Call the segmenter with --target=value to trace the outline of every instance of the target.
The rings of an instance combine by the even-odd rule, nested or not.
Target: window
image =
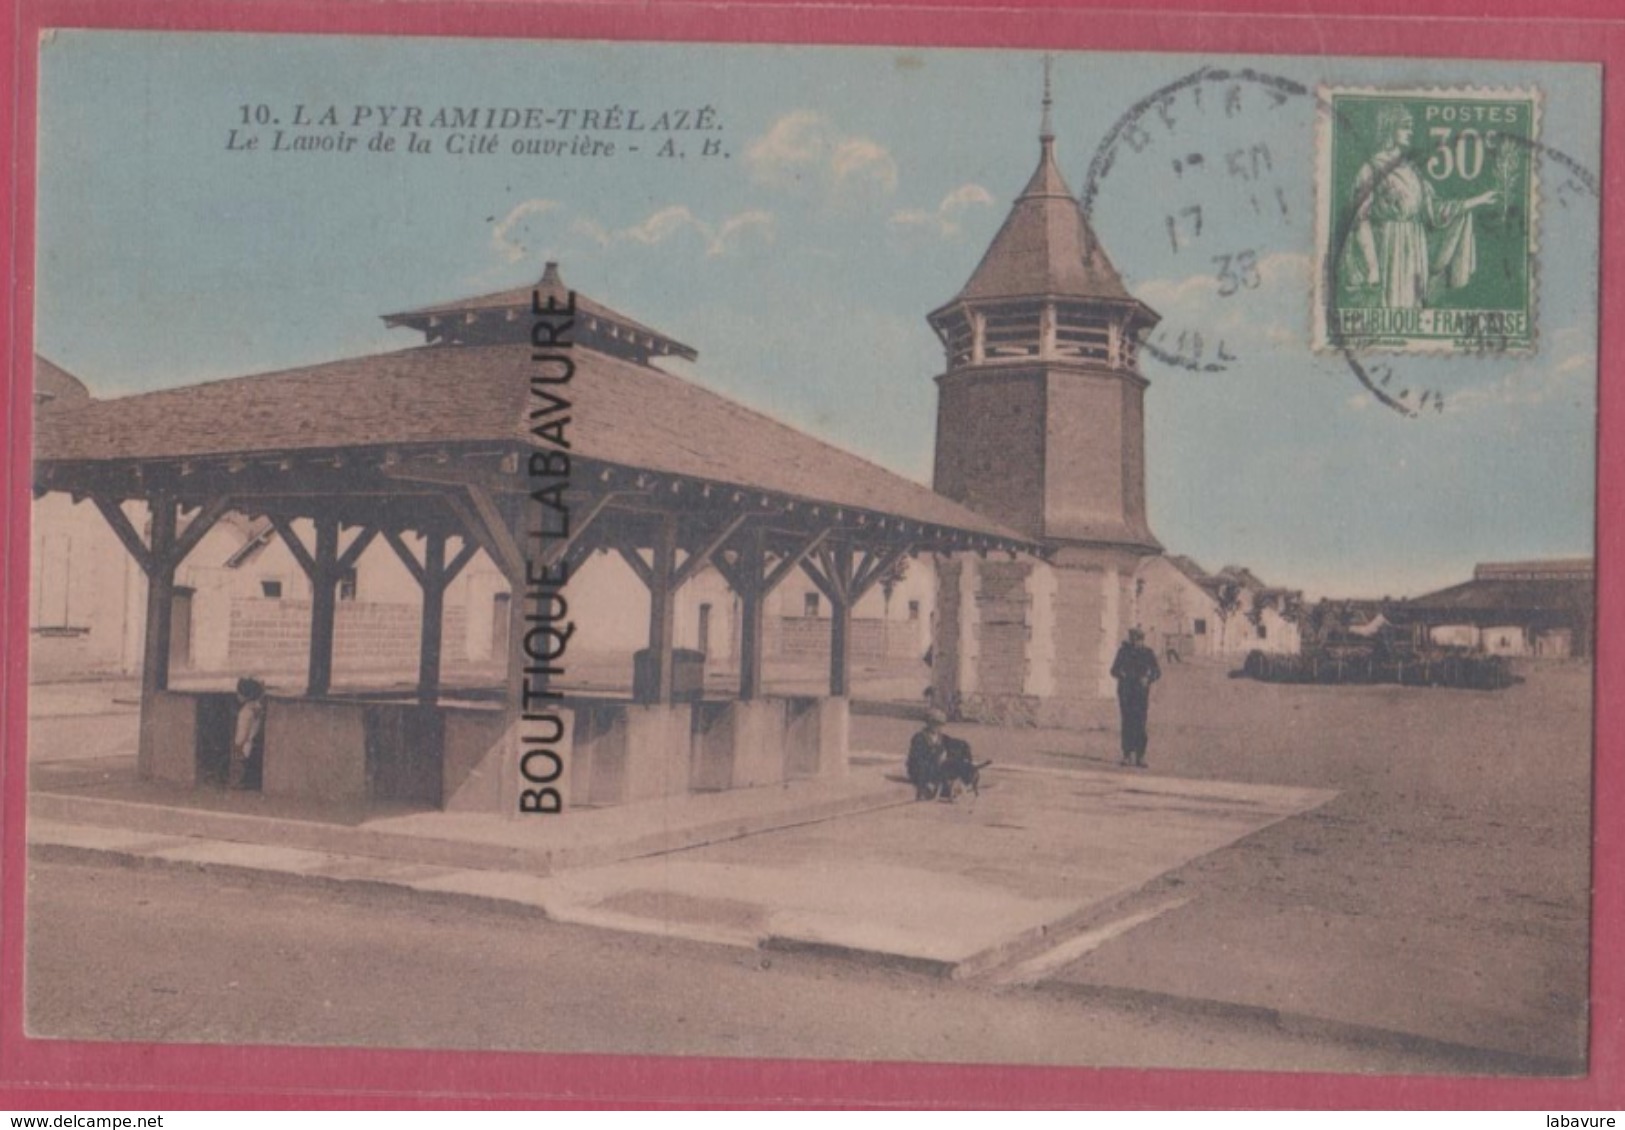
[[[50,533],[42,536],[38,553],[36,580],[36,605],[33,619],[36,628],[67,628],[72,622],[70,615],[72,548],[70,537],[60,533]]]
[[[804,593],[803,616],[813,618],[819,616],[819,594],[812,592]]]
[[[357,573],[355,568],[349,568],[339,579],[337,591],[338,599],[346,601],[355,601],[357,593]]]
[[[260,582],[262,597],[269,599],[281,599],[283,594],[283,588],[281,580],[265,579]]]
[[[1200,636],[1206,634],[1207,630],[1207,623],[1205,619],[1199,618],[1194,620],[1193,630],[1193,634]]]
[[[909,621],[918,621],[920,618],[920,602],[917,600],[909,600],[907,608]]]
[[[1267,626],[1261,622],[1257,628],[1257,636],[1259,640],[1263,640],[1267,639]]]

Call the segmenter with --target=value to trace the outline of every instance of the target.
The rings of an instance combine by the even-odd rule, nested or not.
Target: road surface
[[[857,1059],[893,1059],[1259,1069],[1290,1063],[1301,1070],[1400,1073],[1461,1070],[1447,1059],[1292,1035],[1261,1021],[1157,1014],[1094,1005],[1040,988],[1001,988],[799,954],[774,954],[566,926],[498,909],[470,909],[384,891],[345,894],[269,879],[36,858],[30,866],[27,1026],[31,1033],[83,1039],[366,1045],[384,1047]]]

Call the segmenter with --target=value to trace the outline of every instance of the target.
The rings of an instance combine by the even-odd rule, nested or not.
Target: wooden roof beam
[[[465,531],[474,537],[513,584],[522,588],[526,574],[525,557],[501,512],[487,491],[476,485],[465,485],[462,492],[447,492],[443,499],[463,524]]]
[[[789,573],[801,565],[809,555],[818,550],[833,532],[833,527],[825,527],[806,540],[775,564],[764,579],[764,592],[770,592],[787,577]]]
[[[406,544],[397,531],[385,529],[382,536],[421,588],[427,581],[427,575],[423,564]]]
[[[355,567],[356,563],[378,534],[378,527],[367,525],[362,527],[360,531],[343,552],[338,559],[337,568],[342,572]]]
[[[172,564],[179,565],[224,515],[232,509],[233,501],[229,496],[217,496],[204,505],[176,540],[172,553]]]
[[[147,576],[153,576],[155,565],[153,555],[122,509],[119,503],[98,495],[92,495],[91,499],[121,542]]]
[[[317,571],[317,564],[314,556],[304,543],[285,516],[270,513],[267,517],[307,578],[314,578]]]
[[[711,560],[713,556],[740,528],[747,520],[748,516],[742,514],[736,516],[714,537],[699,551],[689,554],[683,563],[677,570],[673,578],[673,589],[678,588],[690,579]]]
[[[544,566],[550,567],[557,564],[568,556],[573,548],[582,543],[583,538],[609,506],[618,497],[614,491],[596,497],[589,505],[584,516],[577,522],[572,523],[569,535],[561,540],[554,541],[552,545],[544,547],[542,558]]]

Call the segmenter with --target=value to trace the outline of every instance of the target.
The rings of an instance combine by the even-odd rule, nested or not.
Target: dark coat
[[[1126,760],[1132,755],[1143,761],[1148,741],[1149,686],[1160,678],[1161,674],[1155,653],[1144,645],[1124,642],[1119,649],[1110,672],[1116,681],[1121,721],[1121,747]]]
[[[935,785],[940,778],[941,765],[947,751],[949,739],[939,729],[934,738],[931,729],[922,729],[914,734],[911,740],[906,765],[908,780],[917,786]]]
[[[1143,645],[1124,642],[1119,648],[1110,671],[1111,676],[1118,681],[1120,694],[1124,691],[1126,685],[1129,690],[1146,690],[1161,677],[1160,667],[1155,654],[1150,648]]]

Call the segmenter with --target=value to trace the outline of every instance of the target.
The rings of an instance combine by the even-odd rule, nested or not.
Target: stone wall
[[[1094,728],[1114,724],[1114,685],[1107,672],[1133,607],[1131,557],[1069,548],[1060,555],[1064,560],[1055,566],[1028,559],[1009,561],[961,557],[940,562],[936,660],[933,672],[933,697],[955,717],[994,724]]]
[[[854,618],[851,622],[851,657],[855,660],[873,660],[886,658],[913,657],[924,648],[918,644],[919,624],[913,621],[895,621],[876,618]],[[832,621],[823,617],[781,617],[768,635],[768,653],[776,657],[812,660],[828,660]]]
[[[1025,533],[1043,532],[1045,489],[1045,375],[1042,369],[956,371],[940,378],[934,487],[940,493]]]
[[[980,564],[980,587],[977,598],[980,623],[981,693],[990,696],[1022,695],[1025,691],[1030,633],[1029,622],[1032,602],[1026,587],[1034,565],[1027,561],[1004,562],[990,560]]]
[[[399,671],[408,676],[417,670],[421,613],[417,604],[343,601],[337,605],[334,645],[335,670]],[[261,672],[302,670],[308,663],[311,605],[305,601],[239,598],[232,603],[227,656],[231,670]],[[446,666],[460,658],[466,629],[466,609],[459,604],[446,608],[442,639]]]

